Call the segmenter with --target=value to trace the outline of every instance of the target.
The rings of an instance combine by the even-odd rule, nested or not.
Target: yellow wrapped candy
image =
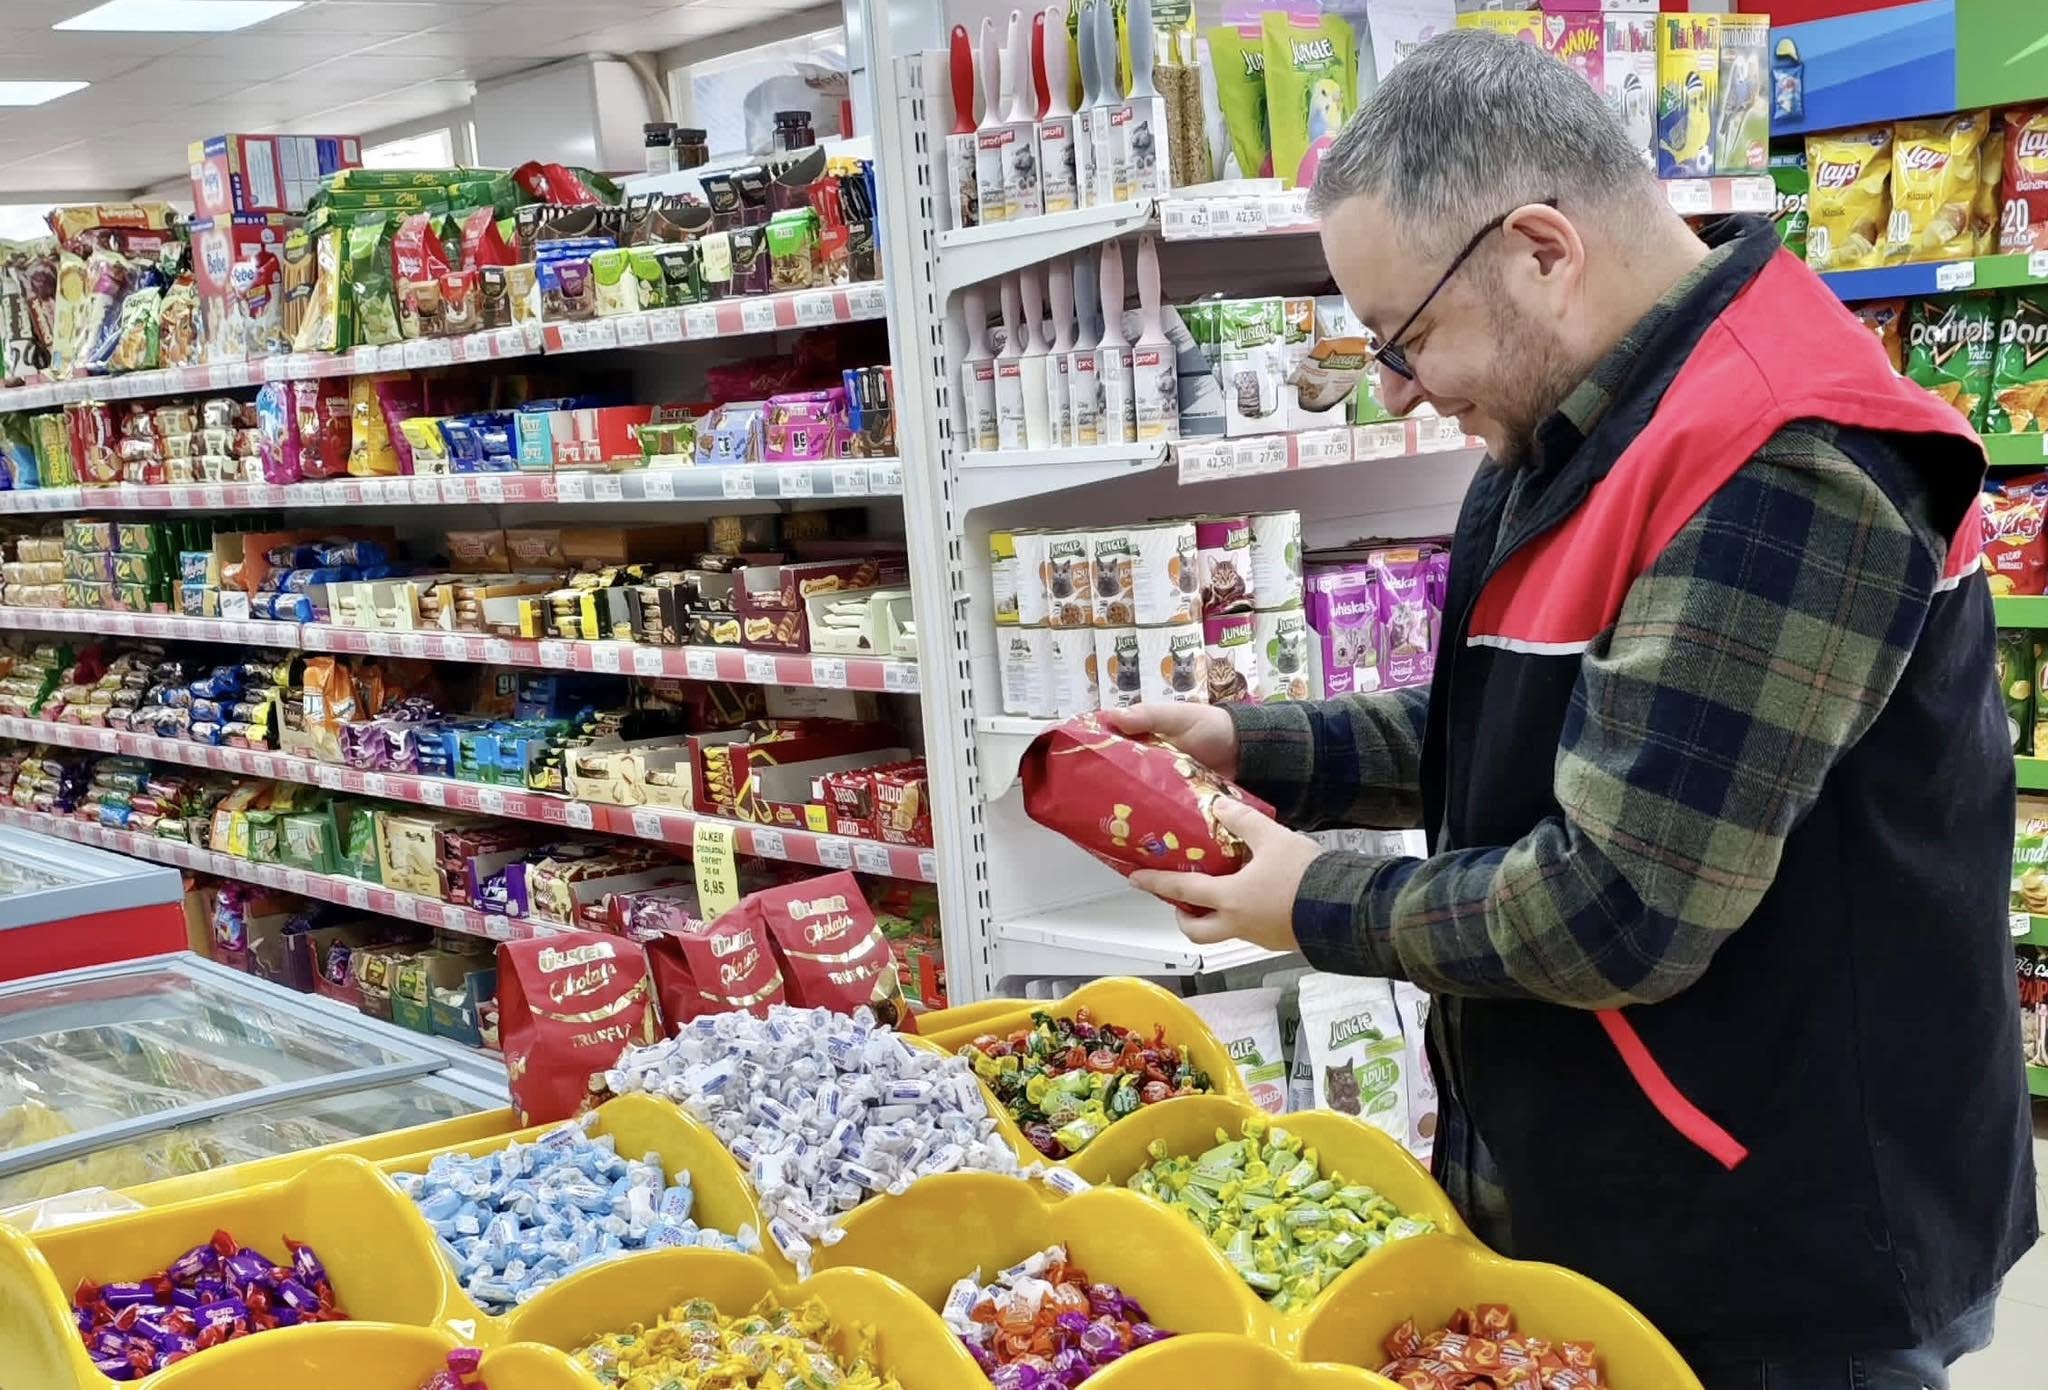
[[[813,1300],[791,1310],[771,1295],[743,1317],[727,1318],[707,1299],[695,1299],[675,1307],[653,1324],[599,1338],[575,1352],[575,1359],[603,1385],[624,1390],[902,1390],[898,1382],[876,1369],[871,1332],[834,1328],[821,1303]]]

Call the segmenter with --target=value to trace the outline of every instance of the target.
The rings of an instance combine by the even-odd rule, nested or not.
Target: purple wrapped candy
[[[1164,1339],[1171,1335],[1141,1317],[1133,1322],[1130,1329],[1134,1340],[1134,1347],[1143,1347]]]
[[[1071,1311],[1057,1315],[1054,1326],[1070,1341],[1077,1340],[1090,1326],[1090,1316],[1076,1311]]]
[[[247,1304],[240,1299],[225,1299],[194,1310],[193,1315],[201,1332],[216,1330],[224,1334],[232,1334],[246,1328],[249,1320],[249,1310]]]
[[[223,1269],[231,1286],[245,1293],[249,1287],[267,1288],[276,1281],[276,1269],[261,1253],[249,1249],[242,1249],[227,1258]]]
[[[220,1267],[221,1255],[211,1244],[200,1244],[180,1256],[167,1267],[164,1275],[175,1284],[184,1285],[204,1275],[212,1273]]]
[[[309,1311],[317,1311],[320,1305],[320,1299],[312,1290],[295,1278],[287,1278],[279,1283],[273,1301],[273,1308],[280,1310],[288,1308],[302,1314]]]
[[[1066,1387],[1077,1386],[1094,1373],[1096,1367],[1087,1354],[1077,1348],[1069,1347],[1058,1352],[1051,1358],[1053,1375]]]
[[[138,1373],[135,1365],[123,1355],[97,1355],[93,1355],[93,1363],[98,1372],[109,1380],[124,1381],[135,1379]]]
[[[231,1292],[224,1278],[208,1276],[195,1280],[191,1287],[193,1293],[197,1295],[202,1304],[216,1303],[229,1298]]]
[[[993,1375],[998,1365],[995,1355],[991,1350],[977,1343],[965,1343],[970,1354],[985,1374]]]
[[[1106,1351],[1114,1348],[1120,1352],[1122,1347],[1122,1340],[1114,1324],[1105,1318],[1090,1324],[1080,1337],[1080,1349],[1092,1357],[1099,1358]]]
[[[1002,1365],[989,1375],[995,1390],[1049,1390],[1046,1376],[1035,1368],[1021,1363]]]
[[[323,1264],[311,1247],[303,1242],[292,1241],[287,1237],[287,1244],[292,1256],[292,1268],[295,1278],[309,1289],[316,1289],[321,1285],[331,1282]]]
[[[124,1308],[155,1303],[157,1296],[156,1286],[151,1283],[129,1282],[116,1282],[100,1286],[100,1299],[108,1308],[117,1312]]]

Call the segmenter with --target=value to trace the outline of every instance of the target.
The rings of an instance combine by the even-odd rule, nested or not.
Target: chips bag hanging
[[[1998,330],[1990,398],[1980,430],[1985,433],[2040,433],[2044,431],[2043,414],[2048,407],[2048,291],[2017,291],[2010,300]]]
[[[1883,346],[1892,369],[1896,372],[1904,371],[1903,336],[1907,302],[1903,299],[1860,301],[1849,306],[1860,322],[1874,334]]]
[[[1892,132],[1890,127],[1873,127],[1808,138],[1807,147],[1810,183],[1807,264],[1817,271],[1860,269],[1878,266],[1887,213],[1887,192],[1892,161]]]
[[[1225,25],[1209,30],[1211,70],[1228,138],[1228,147],[1237,165],[1237,177],[1271,177],[1274,168],[1267,102],[1263,32],[1250,26]]]
[[[1914,301],[1906,333],[1905,375],[1956,408],[1975,427],[1982,428],[1986,399],[1990,391],[1993,357],[1999,334],[1996,301],[1986,295],[1976,294]]]
[[[1332,15],[1311,18],[1270,11],[1262,15],[1266,105],[1271,137],[1273,171],[1291,188],[1312,185],[1322,157],[1355,107],[1356,96],[1356,49],[1353,26]]]
[[[1995,254],[1998,249],[1999,223],[1999,195],[2005,163],[2006,134],[2002,123],[1991,117],[1980,154],[1978,190],[1972,209],[1972,227],[1973,255],[1980,257]]]
[[[1892,212],[1888,224],[1884,257],[1887,263],[1950,259],[1974,255],[1973,220],[1980,187],[1980,155],[1988,120],[1985,112],[1966,112],[1942,118],[1898,122],[1893,133]]]
[[[2001,117],[2005,146],[1998,248],[2003,254],[2048,249],[2048,104],[2006,110]]]

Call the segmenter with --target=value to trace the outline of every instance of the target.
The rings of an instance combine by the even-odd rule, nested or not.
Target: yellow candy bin
[[[445,1365],[448,1353],[464,1343],[444,1331],[370,1323],[337,1323],[281,1330],[232,1342],[173,1366],[147,1381],[150,1390],[381,1390],[416,1390]],[[512,1390],[587,1390],[587,1381],[567,1358],[543,1346],[516,1346],[488,1351],[479,1370],[486,1383]]]
[[[223,1231],[274,1260],[289,1259],[286,1237],[311,1245],[328,1270],[337,1299],[350,1318],[431,1328],[459,1312],[451,1302],[452,1285],[429,1228],[369,1162],[336,1155],[289,1180],[30,1235],[0,1227],[0,1385],[25,1390],[110,1390],[115,1384],[95,1368],[73,1319],[70,1296],[81,1282],[132,1281],[158,1274],[181,1255]],[[190,1358],[197,1365],[215,1353],[213,1348]]]
[[[673,1102],[637,1093],[616,1098],[598,1108],[589,1134],[614,1137],[619,1154],[634,1158],[657,1153],[668,1176],[687,1169],[695,1196],[693,1217],[699,1225],[736,1235],[747,1226],[759,1233],[766,1228],[751,1188],[734,1160],[712,1132],[683,1113]],[[387,1188],[405,1207],[408,1220],[434,1247],[453,1316],[474,1320],[479,1341],[490,1346],[508,1339],[507,1318],[490,1315],[475,1304],[462,1289],[442,1244],[413,1202],[387,1183]],[[386,1174],[424,1172],[443,1155],[483,1156],[515,1142],[530,1143],[560,1126],[555,1124],[534,1127],[511,1135],[387,1159],[377,1166]],[[771,1249],[766,1257],[780,1274],[788,1269]],[[553,1290],[544,1290],[528,1308],[538,1305]],[[626,1256],[629,1263],[642,1257]]]
[[[1240,1337],[1212,1334],[1198,1334],[1169,1338],[1136,1355],[1121,1358],[1088,1379],[1091,1390],[1194,1390],[1198,1387],[1240,1387],[1259,1390],[1398,1390],[1390,1381],[1358,1367],[1293,1361],[1271,1348]]]
[[[1383,1341],[1407,1318],[1424,1334],[1445,1324],[1455,1311],[1482,1303],[1507,1305],[1514,1314],[1518,1331],[1554,1341],[1593,1342],[1598,1354],[1602,1384],[1629,1390],[1700,1390],[1700,1383],[1661,1334],[1625,1301],[1589,1279],[1558,1266],[1516,1261],[1494,1254],[1473,1240],[1432,1234],[1400,1242],[1376,1253],[1369,1278],[1342,1278],[1322,1297],[1301,1331],[1297,1349],[1303,1359],[1376,1367],[1384,1364]]]
[[[771,1293],[788,1308],[816,1299],[833,1323],[836,1353],[848,1354],[864,1334],[871,1334],[878,1369],[897,1378],[906,1390],[965,1390],[985,1378],[939,1318],[900,1285],[874,1272],[856,1269],[828,1270],[800,1283],[784,1283],[762,1260],[729,1252],[698,1249],[671,1249],[640,1253],[583,1270],[564,1279],[509,1316],[507,1333],[517,1344],[534,1344],[571,1353],[602,1336],[653,1323],[670,1310],[692,1299],[708,1299],[726,1317],[745,1314]],[[599,1383],[579,1368],[577,1384],[587,1390]],[[512,1382],[507,1390],[525,1390],[524,1382]]]

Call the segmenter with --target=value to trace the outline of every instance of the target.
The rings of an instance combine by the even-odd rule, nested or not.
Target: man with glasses
[[[1264,708],[1137,707],[1119,720],[1163,735],[1272,803],[1287,827],[1228,803],[1222,819],[1253,851],[1235,876],[1137,874],[1134,884],[1208,914],[1181,917],[1187,934],[1301,951],[1319,970],[1413,980],[1436,996],[1429,1046],[1443,1102],[1436,1172],[1480,1234],[1506,1253],[1580,1269],[1628,1298],[1681,1347],[1711,1389],[1944,1386],[1949,1362],[1987,1341],[1999,1280],[2037,1235],[2013,953],[2006,930],[2015,774],[1993,667],[1994,619],[1978,560],[1983,452],[1956,411],[1892,373],[1879,344],[1758,218],[1726,219],[1698,238],[1679,218],[1598,94],[1539,49],[1462,30],[1427,43],[1390,75],[1325,155],[1313,193],[1334,278],[1379,344],[1381,399],[1395,413],[1428,403],[1488,446],[1462,508],[1433,686]],[[1298,831],[1339,825],[1425,828],[1426,859],[1329,852]]]

